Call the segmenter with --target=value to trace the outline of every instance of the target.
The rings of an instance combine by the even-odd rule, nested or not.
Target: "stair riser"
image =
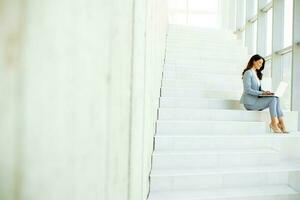
[[[167,38],[167,44],[168,46],[175,45],[181,45],[188,46],[190,45],[206,47],[205,46],[211,47],[215,47],[225,49],[230,49],[230,47],[240,47],[240,42],[238,41],[231,41],[229,40],[220,42],[218,41],[208,41],[207,39],[203,38],[199,39],[183,40],[179,38],[177,39]]]
[[[194,82],[199,81],[221,82],[225,83],[229,82],[233,84],[241,84],[242,86],[242,78],[241,73],[235,74],[228,74],[212,73],[206,72],[208,73],[201,72],[203,73],[190,72],[186,70],[177,71],[175,70],[165,70],[163,74],[163,80],[165,81],[169,80],[186,81]],[[272,78],[268,77],[263,77],[265,78],[261,81],[263,88],[270,87]],[[203,66],[202,70],[205,71],[209,71],[209,69],[205,69]],[[235,72],[241,72],[240,70],[236,70]]]
[[[239,101],[235,100],[216,100],[210,99],[212,100],[201,99],[183,98],[179,98],[163,97],[165,98],[160,98],[160,108],[187,108],[198,109],[244,109],[243,105],[241,105]]]
[[[234,47],[236,48],[231,49],[231,51],[228,51],[228,48],[221,49],[221,48],[216,51],[215,47],[199,46],[195,49],[188,49],[190,50],[183,49],[169,48],[167,51],[167,55],[199,55],[206,54],[211,55],[209,54],[215,55],[235,57],[236,56],[240,56],[245,58],[249,58],[246,48]]]
[[[206,80],[204,81],[223,82],[232,82],[236,84],[237,83],[242,83],[242,79],[241,76],[231,75],[218,74],[206,73],[198,73],[182,72],[178,72],[172,71],[174,72],[166,71],[163,75],[164,81],[169,80],[188,81],[201,81]],[[271,80],[270,78],[266,78],[262,81],[266,82],[270,82]]]
[[[218,33],[216,34],[207,32],[205,33],[201,32],[200,34],[197,32],[187,32],[177,31],[173,31],[169,33],[168,34],[168,38],[173,39],[188,40],[207,39],[214,41],[218,40],[219,41],[239,41],[237,40],[236,40],[236,36],[232,34],[222,34],[222,35]],[[219,39],[220,38],[222,39]]]
[[[207,168],[228,167],[249,166],[270,165],[279,163],[280,157],[279,159],[279,154],[275,153],[243,153],[245,154],[237,153],[233,153],[231,154],[227,154],[199,155],[170,155],[166,156],[166,155],[162,156],[154,155],[153,158],[153,165],[152,170],[159,169],[192,169]]]
[[[262,112],[260,111],[233,110],[207,110],[185,109],[163,108],[159,109],[159,120],[201,120],[224,121],[228,120],[245,121],[245,122],[250,121],[260,121],[270,123],[270,115],[268,110]],[[286,125],[290,131],[298,131],[298,113],[296,112],[285,111],[284,113]]]
[[[165,65],[170,65],[180,67],[182,67],[189,66],[187,67],[194,66],[197,68],[202,68],[204,67],[208,68],[212,67],[210,68],[226,69],[224,68],[233,69],[240,68],[241,73],[242,71],[246,65],[246,62],[241,60],[242,61],[237,62],[228,60],[210,59],[202,59],[201,62],[199,62],[195,64],[180,63],[172,62],[165,62]]]
[[[257,196],[253,195],[250,197],[241,197],[239,196],[235,198],[226,198],[222,197],[210,198],[194,198],[191,200],[298,200],[300,199],[300,195],[271,195]],[[168,200],[170,199],[161,198],[157,199],[153,198],[148,199],[151,200]],[[179,199],[176,200],[189,200],[191,199],[181,198]]]
[[[211,134],[209,135],[215,134],[219,134],[232,135],[236,134],[238,135],[249,134],[253,134],[258,133],[265,134],[266,127],[264,122],[228,122],[213,121],[185,122],[170,122],[158,121],[157,126],[157,134],[162,135],[166,134],[170,135],[187,134],[196,134],[200,135]]]
[[[202,67],[204,68],[200,69],[198,69],[199,73],[198,71],[197,73],[197,69],[191,72],[190,69],[184,69],[184,68],[181,70],[172,69],[168,70],[164,70],[163,77],[163,79],[177,79],[182,80],[180,79],[187,80],[197,80],[205,78],[208,76],[210,76],[216,79],[217,78],[221,77],[222,78],[232,78],[231,81],[236,81],[241,82],[241,70],[231,70],[231,73],[225,74],[222,73],[217,71],[219,69],[215,69],[215,71],[212,69],[208,67]],[[225,69],[222,71],[226,71]],[[201,70],[203,71],[201,72],[200,70]],[[231,74],[234,73],[236,74]]]
[[[203,90],[208,88],[212,90],[237,90],[239,91],[243,89],[242,85],[241,84],[237,84],[234,82],[225,82],[213,80],[208,80],[194,81],[190,81],[172,80],[163,80],[162,86],[164,87],[173,88],[198,88]]]
[[[199,175],[167,176],[159,176],[151,177],[151,191],[176,190],[194,190],[203,189],[220,188],[241,187],[245,187],[269,185],[284,184],[288,184],[288,172],[263,172],[261,173],[239,173],[219,174],[203,175]]]
[[[242,92],[243,91],[204,91],[199,88],[192,88],[194,89],[188,88],[162,88],[161,93],[162,91],[161,96],[164,97],[181,97],[200,98],[209,98],[226,99],[239,100],[241,96]]]
[[[167,63],[164,67],[164,76],[168,77],[176,77],[180,74],[190,74],[191,79],[192,78],[195,77],[202,76],[202,74],[214,74],[231,75],[235,75],[241,77],[241,73],[242,71],[241,67],[237,68],[232,66],[226,69],[227,68],[222,68],[211,66],[212,67],[204,66],[181,66],[177,67],[174,65],[171,64],[167,65]]]
[[[200,58],[213,58],[223,60],[231,60],[246,61],[247,59],[247,57],[240,54],[241,53],[234,55],[226,54],[222,54],[219,52],[214,52],[198,53],[192,53],[188,54],[187,52],[185,53],[167,53],[166,58],[166,60],[186,60],[188,59],[193,60],[197,60]]]
[[[185,64],[198,65],[206,61],[212,61],[216,60],[216,57],[214,56],[205,56],[199,55],[201,56],[191,58],[177,57],[169,58],[171,57],[166,57],[165,61],[166,63],[170,63]],[[217,59],[220,61],[224,61],[224,63],[229,63],[233,62],[238,63],[244,63],[244,59],[238,58],[224,58],[222,57]],[[244,66],[243,64],[242,66]]]
[[[275,196],[271,195],[273,196],[261,197],[262,196],[254,197],[245,197],[229,198],[225,198],[227,199],[222,198],[218,198],[210,199],[211,200],[215,200],[213,199],[220,200],[298,200],[300,199],[300,195],[273,195]]]
[[[185,65],[203,66],[210,66],[206,64],[210,62],[212,63],[214,62],[216,63],[219,64],[219,62],[215,62],[216,61],[214,58],[210,58],[206,57],[207,58],[201,57],[200,57],[196,59],[167,59],[164,61],[168,64],[172,64],[180,66]],[[220,61],[223,61],[224,65],[230,65],[230,63],[237,63],[233,65],[236,66],[238,65],[241,66],[241,70],[242,69],[244,65],[245,67],[245,62],[241,61],[237,61],[226,59],[220,59]],[[213,64],[212,67],[214,67]]]
[[[180,53],[185,52],[202,52],[208,50],[208,51],[212,51],[216,49],[218,49],[222,52],[228,52],[228,47],[226,46],[214,46],[210,45],[210,46],[195,45],[191,45],[173,44],[169,44],[167,45],[166,46],[166,51],[167,53],[180,52]],[[247,56],[247,48],[242,47],[238,46],[233,46],[229,49],[234,53],[240,53],[245,56]],[[249,60],[249,55],[248,58]]]
[[[220,51],[216,51],[214,48],[208,49],[206,47],[205,51],[200,49],[199,50],[179,51],[170,49],[167,53],[167,57],[177,57],[175,56],[182,57],[187,57],[212,56],[216,56],[217,59],[218,57],[225,58],[231,58],[235,57],[244,58],[246,62],[246,60],[248,57],[248,56],[245,51],[239,51],[234,49],[233,52],[228,52],[228,49],[220,49]]]
[[[181,150],[206,150],[229,149],[241,149],[260,148],[264,148],[268,147],[272,148],[276,144],[276,140],[269,138],[257,138],[251,137],[253,138],[233,137],[208,137],[204,138],[200,137],[201,138],[193,137],[155,137],[155,150],[159,151],[160,150],[172,150],[176,151]]]

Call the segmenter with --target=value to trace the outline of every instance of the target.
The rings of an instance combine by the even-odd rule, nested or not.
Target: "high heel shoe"
[[[281,133],[286,133],[286,134],[290,133],[290,132],[286,130],[286,129],[282,127],[280,123],[278,125],[279,129],[283,132]]]
[[[270,130],[270,133],[272,129],[274,133],[282,133],[281,129],[277,128],[279,127],[273,126],[270,122],[269,126]]]

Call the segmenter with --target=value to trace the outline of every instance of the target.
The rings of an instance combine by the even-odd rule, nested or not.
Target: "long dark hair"
[[[257,54],[255,55],[253,55],[250,59],[246,67],[243,71],[242,76],[243,76],[246,71],[251,69],[253,66],[253,62],[257,61],[261,59],[263,60],[263,62],[261,68],[258,70],[256,70],[257,76],[260,79],[258,80],[262,80],[263,75],[262,71],[264,70],[265,63],[265,59],[261,56]]]

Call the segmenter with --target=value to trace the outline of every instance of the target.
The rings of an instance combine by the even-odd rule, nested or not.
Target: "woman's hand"
[[[275,94],[269,91],[265,91],[261,94],[266,95],[273,95]]]

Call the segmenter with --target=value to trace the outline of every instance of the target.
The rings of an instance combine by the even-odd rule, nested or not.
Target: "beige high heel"
[[[272,125],[272,123],[269,124],[270,132],[273,132],[271,131],[272,129],[274,133],[282,133],[281,129]]]
[[[280,123],[278,125],[279,129],[283,132],[281,133],[287,133],[285,134],[291,133],[285,129],[284,130]]]

